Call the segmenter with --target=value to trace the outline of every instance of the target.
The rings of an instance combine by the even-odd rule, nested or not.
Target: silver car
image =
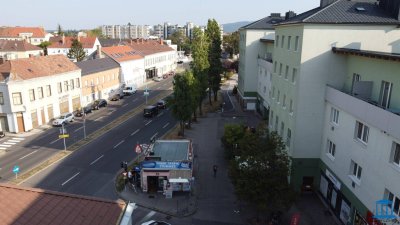
[[[74,115],[71,113],[64,113],[62,114],[52,122],[52,125],[55,126],[62,126],[64,124],[72,122],[74,119]]]

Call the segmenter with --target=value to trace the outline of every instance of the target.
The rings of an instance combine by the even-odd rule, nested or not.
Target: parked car
[[[74,118],[74,115],[71,113],[64,113],[62,114],[57,118],[53,120],[52,125],[55,126],[62,126],[64,124],[68,123],[73,122]]]
[[[121,99],[123,99],[124,95],[122,94],[115,94],[111,96],[110,99],[112,101],[117,101]]]
[[[157,82],[163,81],[162,80],[162,78],[160,77],[154,77],[153,80]]]
[[[167,79],[168,78],[168,74],[164,74],[163,77],[163,79]]]
[[[177,61],[177,64],[183,64],[183,62],[184,61],[181,60]]]
[[[158,110],[159,109],[165,109],[166,107],[166,102],[163,100],[159,100],[157,103]]]
[[[170,225],[172,224],[163,221],[159,221],[152,220],[145,222],[140,225]]]
[[[92,104],[88,104],[87,106],[83,107],[83,109],[79,109],[75,112],[75,116],[77,117],[81,117],[84,115],[82,114],[87,114],[92,112]]]
[[[107,105],[107,101],[104,99],[98,99],[100,100],[95,100],[92,105],[92,109],[95,110],[97,110],[102,107],[106,107]]]
[[[158,113],[158,107],[156,106],[150,105],[152,106],[148,106],[144,108],[144,117],[153,117],[157,115]]]
[[[130,85],[126,86],[123,90],[123,94],[126,95],[131,95],[136,93],[137,91],[136,87],[132,85]]]

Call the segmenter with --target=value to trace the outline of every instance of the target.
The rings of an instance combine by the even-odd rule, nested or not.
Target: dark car
[[[98,99],[100,100],[95,100],[92,105],[92,109],[95,110],[97,110],[102,107],[106,107],[107,105],[107,101],[104,99]]]
[[[152,106],[148,106],[144,108],[144,114],[143,112],[144,117],[153,117],[157,115],[158,113],[158,107],[156,106],[150,105]]]
[[[4,131],[0,131],[0,138],[5,137],[5,135]]]
[[[112,101],[117,101],[121,99],[123,99],[124,95],[122,94],[117,94],[113,95],[110,99]]]
[[[159,100],[157,103],[158,110],[159,109],[165,109],[166,107],[166,102],[163,100]]]
[[[90,104],[88,105],[84,107],[83,106],[83,111],[82,109],[78,109],[75,113],[76,118],[77,117],[81,117],[84,115],[82,114],[87,114],[92,112],[92,104]]]

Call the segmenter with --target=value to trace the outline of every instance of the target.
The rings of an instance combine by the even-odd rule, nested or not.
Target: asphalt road
[[[64,146],[63,139],[59,139],[58,136],[60,131],[60,127],[52,127],[42,132],[29,136],[16,139],[15,137],[8,137],[0,139],[0,148],[7,148],[6,153],[0,155],[0,182],[6,182],[15,178],[15,174],[11,171],[15,165],[19,165],[21,174],[39,163],[44,161],[55,154],[59,151],[64,150]],[[85,127],[87,135],[95,131],[138,106],[145,103],[145,97],[143,97],[143,90],[139,90],[136,94],[115,102],[108,101],[108,106],[87,115],[86,120]],[[74,122],[65,126],[70,137],[66,139],[66,144],[67,150],[70,145],[79,140],[83,139],[84,135],[83,122],[82,118],[77,118]],[[163,92],[170,91],[172,87],[172,76],[160,82],[156,82],[149,85],[150,93],[148,100]],[[3,144],[5,143],[12,143],[10,144]]]

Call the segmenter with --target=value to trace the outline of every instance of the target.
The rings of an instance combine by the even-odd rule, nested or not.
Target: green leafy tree
[[[58,36],[60,36],[64,35],[64,33],[60,24],[58,24],[57,32]]]
[[[214,94],[214,101],[217,101],[217,94],[220,89],[221,76],[220,75],[223,71],[221,60],[222,49],[221,48],[222,43],[221,36],[220,26],[215,19],[209,19],[207,25],[206,34],[209,40],[209,49],[208,60],[210,65],[209,74],[209,101],[212,105],[211,98],[211,90]]]
[[[233,155],[230,161],[230,174],[234,184],[236,193],[240,199],[255,205],[258,213],[267,214],[274,211],[284,211],[294,202],[294,193],[289,184],[288,179],[290,172],[290,159],[287,153],[285,146],[280,137],[276,132],[269,133],[265,132],[265,128],[258,129],[257,132],[252,132],[244,127],[241,129],[237,127],[226,127],[224,135],[225,143],[225,148],[230,150],[234,149]],[[231,142],[238,144],[232,147],[226,144]],[[241,131],[245,132],[242,135]]]
[[[231,58],[234,54],[238,54],[239,52],[239,31],[236,31],[232,33],[224,36],[223,39],[223,44],[225,52],[229,52]]]
[[[174,96],[168,104],[172,107],[172,113],[175,118],[179,120],[180,128],[180,134],[184,137],[184,130],[186,121],[190,121],[193,110],[193,97],[191,89],[192,89],[194,80],[193,74],[189,71],[185,71],[182,75],[175,75],[173,83]]]
[[[91,37],[93,37],[104,38],[104,34],[103,36],[101,28],[97,28],[90,30],[86,31],[88,36]]]
[[[193,28],[193,38],[191,47],[193,60],[191,63],[191,67],[193,71],[193,74],[197,82],[195,87],[196,93],[197,98],[195,99],[197,102],[200,114],[202,116],[202,101],[206,95],[206,90],[208,86],[208,70],[210,66],[208,59],[208,43],[207,38],[204,32],[199,28]]]
[[[82,42],[81,44],[77,39],[73,39],[72,42],[71,47],[68,52],[67,57],[71,59],[74,59],[79,62],[80,61],[82,61],[86,56],[86,54],[82,46]]]
[[[43,41],[45,42],[40,43],[38,46],[43,49],[44,55],[47,56],[48,54],[48,49],[47,49],[52,43],[48,41]]]
[[[178,48],[178,50],[184,51],[185,53],[189,53],[190,51],[190,41],[188,37],[184,34],[182,30],[180,30],[175,32],[174,32],[169,38],[173,44],[176,44]]]

